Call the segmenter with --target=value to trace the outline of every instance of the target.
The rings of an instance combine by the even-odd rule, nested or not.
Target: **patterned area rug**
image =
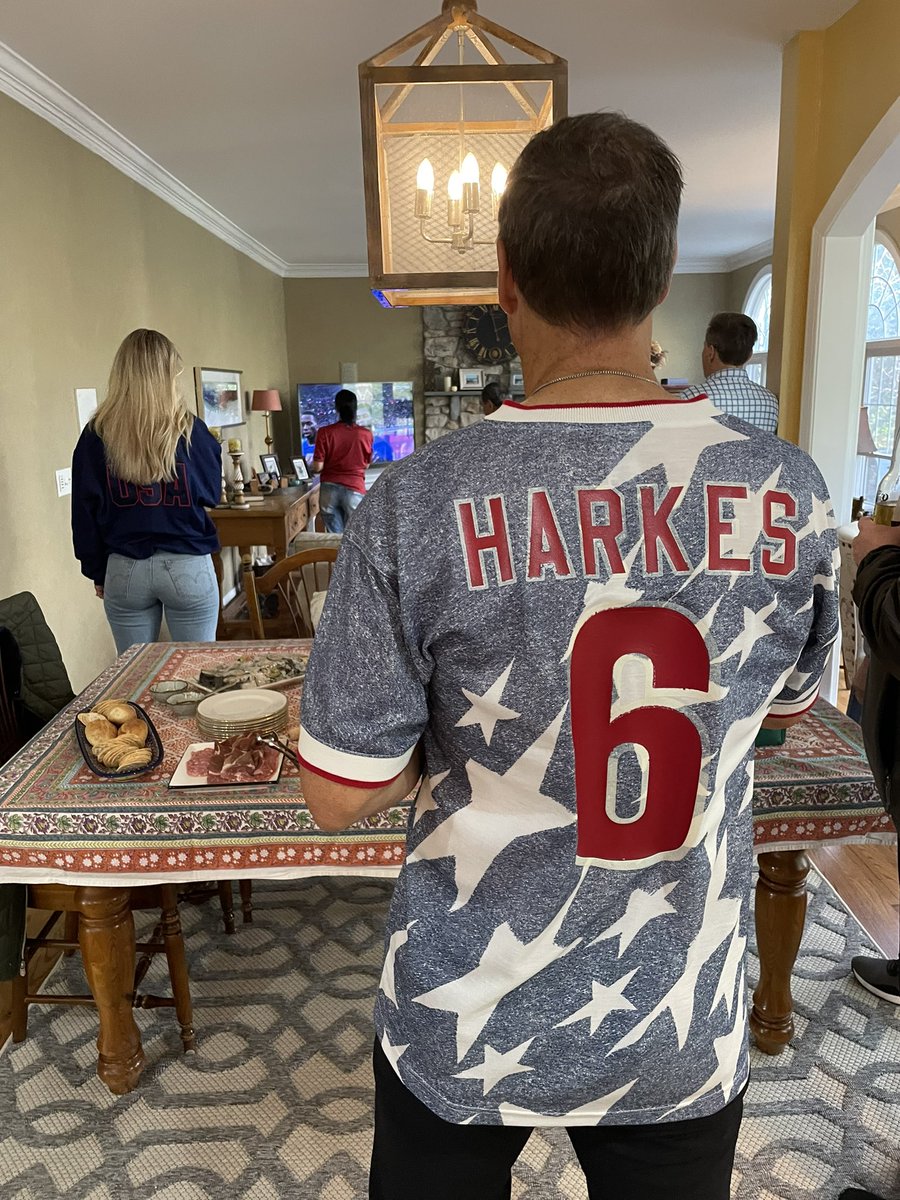
[[[95,1076],[95,1014],[83,1008],[32,1008],[29,1040],[0,1057],[0,1196],[5,1200],[145,1200],[284,1200],[360,1200],[365,1197],[370,1140],[372,1001],[380,970],[382,927],[392,884],[383,881],[318,879],[293,883],[258,883],[254,890],[255,923],[224,935],[217,903],[184,907],[199,1053],[183,1056],[172,1010],[137,1012],[149,1065],[140,1088],[127,1097],[113,1098]],[[900,1200],[900,1013],[861,990],[846,975],[851,954],[871,948],[865,936],[824,884],[813,897],[795,977],[797,1036],[792,1047],[776,1060],[755,1053],[733,1184],[733,1200],[829,1200],[850,1184],[869,1187],[889,1200]],[[586,1200],[585,1184],[562,1132],[534,1132],[515,1170],[514,1200]],[[78,958],[64,961],[49,985],[55,991],[83,990]],[[148,978],[156,990],[166,987],[164,965],[157,959]]]

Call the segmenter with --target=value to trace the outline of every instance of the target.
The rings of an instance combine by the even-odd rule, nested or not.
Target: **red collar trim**
[[[667,400],[658,398],[645,400],[548,404],[529,405],[510,400],[504,401],[503,407],[507,407],[524,411],[542,411],[558,409],[597,409],[639,407],[659,407],[667,405],[679,405],[690,404],[708,400],[708,396],[703,393],[699,395],[688,397],[674,397]]]

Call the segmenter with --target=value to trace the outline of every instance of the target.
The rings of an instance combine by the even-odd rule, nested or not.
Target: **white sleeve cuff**
[[[373,757],[337,750],[318,740],[301,726],[298,747],[298,755],[303,766],[319,775],[345,785],[364,788],[375,788],[387,785],[400,775],[412,757],[415,745],[403,754],[395,757]]]

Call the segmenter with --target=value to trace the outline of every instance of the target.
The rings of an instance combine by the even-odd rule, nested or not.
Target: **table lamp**
[[[266,432],[265,441],[267,453],[271,453],[273,440],[270,434],[270,413],[282,411],[280,392],[276,389],[253,390],[251,404],[251,411],[261,411],[265,414],[266,424]]]

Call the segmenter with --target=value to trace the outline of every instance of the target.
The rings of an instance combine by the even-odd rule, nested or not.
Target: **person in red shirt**
[[[320,509],[327,531],[342,534],[350,517],[365,495],[365,471],[372,459],[373,436],[371,430],[356,424],[357,396],[347,389],[341,389],[335,396],[335,408],[340,420],[317,430],[312,467],[313,473],[321,475]]]

